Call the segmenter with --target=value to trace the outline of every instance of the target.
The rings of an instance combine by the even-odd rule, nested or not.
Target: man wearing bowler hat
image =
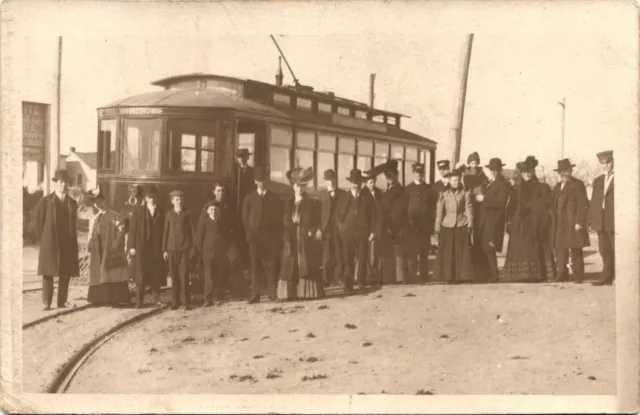
[[[568,275],[568,265],[572,268],[576,283],[582,283],[584,276],[583,248],[590,245],[589,237],[587,229],[587,219],[589,207],[589,202],[584,183],[578,179],[572,176],[573,166],[569,159],[558,160],[556,171],[560,178],[553,191],[552,200],[552,218],[551,237],[557,264],[557,282],[567,281]]]
[[[42,297],[45,310],[50,310],[53,298],[54,282],[54,276],[58,276],[58,286],[57,305],[59,309],[67,306],[67,300],[70,277],[79,275],[79,266],[77,232],[76,227],[78,204],[67,193],[70,181],[71,181],[66,170],[56,170],[53,178],[54,186],[54,192],[40,200],[34,209],[33,214],[35,231],[39,242],[39,250],[38,273],[43,279],[43,286]]]
[[[417,282],[417,276],[419,272],[421,282],[427,282],[429,278],[428,271],[428,258],[430,247],[430,239],[433,232],[433,228],[435,219],[435,196],[431,187],[426,183],[424,178],[425,172],[425,166],[421,163],[415,163],[412,167],[414,177],[413,181],[404,187],[408,197],[409,230],[407,251],[408,257],[408,263],[411,279]]]
[[[615,242],[614,209],[614,168],[613,151],[604,151],[597,154],[598,159],[604,170],[604,174],[600,175],[594,180],[592,198],[590,205],[589,216],[588,222],[592,230],[596,231],[598,234],[599,251],[603,261],[603,267],[599,281],[593,282],[593,285],[599,286],[612,284],[615,278]]]
[[[353,284],[356,260],[358,264],[357,271],[357,283],[362,289],[366,284],[367,265],[368,254],[367,256],[369,242],[374,240],[374,225],[375,203],[371,195],[362,191],[362,183],[364,179],[359,169],[352,169],[347,179],[351,184],[351,189],[342,198],[338,206],[337,220],[344,251],[345,277],[344,290],[348,293],[353,292]]]
[[[475,270],[475,274],[480,282],[498,282],[498,267],[496,253],[502,251],[506,221],[505,217],[507,204],[511,190],[511,184],[501,175],[504,165],[499,158],[492,158],[486,167],[489,171],[489,178],[481,194],[475,195],[475,200],[479,204],[478,217],[474,225],[474,242],[472,256]]]
[[[242,221],[244,226],[246,238],[249,244],[251,264],[252,292],[248,302],[252,304],[260,301],[260,270],[263,265],[267,278],[268,296],[271,301],[277,301],[277,294],[276,263],[279,254],[278,249],[283,233],[283,214],[279,196],[267,189],[268,173],[264,167],[258,166],[254,172],[254,181],[257,189],[245,197],[242,209]]]
[[[370,284],[380,284],[381,280],[379,258],[379,243],[374,239],[369,242],[368,251],[368,257],[366,281]],[[376,185],[376,177],[370,170],[363,172],[364,180],[362,191],[372,197],[374,202],[374,217],[373,222],[375,227],[379,200],[383,193]]]
[[[405,190],[398,182],[399,173],[396,160],[391,160],[372,169],[373,174],[384,173],[388,184],[387,189],[379,201],[376,219],[376,237],[381,243],[380,251],[383,283],[406,283],[406,261],[405,254],[407,237],[409,225],[409,220],[407,211],[408,199]]]
[[[325,286],[329,286],[333,283],[343,282],[344,262],[343,258],[344,254],[341,237],[338,229],[337,214],[337,209],[341,199],[345,196],[345,192],[337,187],[337,177],[336,173],[333,169],[329,169],[324,172],[323,177],[326,188],[319,193],[321,204],[320,226],[316,233],[316,238],[322,241],[323,257],[323,275]]]

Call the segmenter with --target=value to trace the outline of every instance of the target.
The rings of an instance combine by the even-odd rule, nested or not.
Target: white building
[[[95,188],[97,183],[97,152],[77,152],[75,147],[71,147],[68,155],[60,155],[61,160],[60,167],[66,169],[72,181],[71,186],[77,187],[85,190]]]

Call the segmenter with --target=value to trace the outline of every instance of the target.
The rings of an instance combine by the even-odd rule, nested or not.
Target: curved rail
[[[85,304],[80,306],[67,309],[63,311],[50,314],[22,325],[23,330],[34,326],[53,319],[79,311],[94,307],[94,304]]]
[[[76,374],[89,357],[95,353],[101,346],[107,342],[117,334],[144,320],[160,314],[168,310],[169,306],[166,305],[138,315],[116,325],[90,342],[86,344],[72,356],[68,362],[63,365],[47,389],[47,393],[65,393]]]

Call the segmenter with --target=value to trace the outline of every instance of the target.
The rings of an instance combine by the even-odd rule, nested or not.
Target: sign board
[[[23,155],[24,161],[36,161],[44,163],[44,159],[47,133],[47,105],[45,104],[22,102],[23,141]]]

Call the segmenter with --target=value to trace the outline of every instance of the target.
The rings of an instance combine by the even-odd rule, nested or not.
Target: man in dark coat
[[[319,192],[321,207],[320,226],[316,233],[316,238],[322,241],[323,259],[323,278],[326,286],[343,281],[344,265],[344,253],[340,236],[337,225],[336,212],[341,199],[345,196],[345,192],[337,187],[337,177],[334,170],[329,169],[324,172],[323,178],[325,183],[325,189]]]
[[[376,237],[381,243],[381,257],[383,282],[403,283],[407,281],[405,276],[406,266],[406,243],[409,225],[408,210],[408,199],[405,191],[398,181],[399,174],[396,160],[391,160],[371,170],[375,173],[384,173],[388,184],[387,189],[379,201],[377,214]]]
[[[229,210],[225,210],[221,202],[215,200],[207,204],[206,217],[202,218],[199,222],[196,234],[196,244],[204,265],[205,289],[204,302],[203,307],[209,307],[213,305],[214,299],[219,300],[223,295],[222,275],[226,269],[226,259],[230,237],[230,230],[231,222],[224,217],[225,214],[230,214]]]
[[[436,197],[442,193],[448,186],[448,178],[450,171],[450,162],[447,160],[441,160],[437,162],[438,172],[439,170],[440,179],[434,183],[433,188],[434,192],[436,193]]]
[[[165,210],[157,203],[158,191],[154,185],[149,185],[145,190],[145,204],[132,213],[127,241],[127,248],[129,253],[131,276],[137,285],[136,308],[140,308],[143,304],[145,287],[150,286],[156,304],[160,305],[160,287],[167,285],[167,279],[168,271],[164,262],[162,246],[164,230]]]
[[[67,193],[70,180],[66,170],[57,170],[54,175],[54,192],[47,196],[42,198],[35,207],[33,213],[35,232],[39,242],[38,274],[43,276],[43,288],[42,297],[45,310],[50,310],[53,297],[54,284],[53,280],[54,276],[59,276],[57,303],[58,308],[63,308],[67,306],[68,287],[71,276],[79,276],[79,266],[77,232],[76,227],[78,204]]]
[[[213,192],[214,198],[205,204],[201,212],[198,223],[199,225],[209,217],[207,211],[209,206],[216,204],[227,225],[226,236],[229,240],[227,246],[227,252],[225,256],[222,260],[225,271],[218,278],[218,286],[217,294],[224,296],[225,289],[230,289],[232,296],[239,296],[244,295],[244,280],[241,261],[242,255],[240,254],[241,248],[246,242],[244,232],[242,229],[241,214],[239,216],[232,206],[227,193],[227,189],[223,180],[216,180],[213,185]]]
[[[568,159],[558,161],[557,171],[560,177],[560,181],[554,188],[552,198],[552,225],[551,230],[552,246],[555,252],[557,264],[557,281],[567,281],[569,255],[571,259],[571,265],[576,283],[582,283],[584,276],[583,248],[590,245],[589,237],[587,229],[587,219],[589,207],[589,202],[584,183],[576,178],[572,177],[573,166]]]
[[[245,197],[256,189],[254,181],[254,168],[247,163],[252,154],[245,148],[241,148],[236,151],[236,157],[237,161],[234,165],[231,178],[232,182],[232,188],[226,204],[235,212],[233,219],[241,228],[242,225],[242,208]],[[234,236],[235,238],[232,250],[233,254],[238,257],[233,261],[239,267],[237,273],[242,273],[243,269],[246,269],[249,262],[249,250],[248,243],[244,237],[244,232],[236,232]]]
[[[379,243],[375,238],[369,242],[366,280],[369,284],[377,284],[381,283],[380,266]],[[373,218],[374,227],[377,222],[377,218],[378,202],[382,196],[383,191],[376,187],[376,177],[371,174],[371,170],[363,173],[365,177],[365,183],[362,190],[364,194],[369,194],[374,199],[374,220]]]
[[[511,190],[511,184],[502,176],[503,162],[498,158],[492,158],[487,166],[490,172],[490,178],[484,187],[483,194],[476,195],[476,200],[479,204],[478,218],[475,222],[473,252],[475,274],[480,282],[488,281],[493,282],[498,282],[498,267],[496,253],[502,251],[505,228],[505,221],[506,207]]]
[[[358,284],[362,289],[366,284],[367,264],[368,254],[367,256],[369,242],[374,240],[374,226],[375,204],[374,200],[370,193],[363,192],[361,188],[363,178],[360,170],[352,169],[347,179],[352,185],[351,191],[343,196],[338,206],[337,219],[344,250],[345,278],[344,290],[348,293],[353,292],[353,284],[356,261],[359,263],[357,279]]]
[[[268,176],[266,170],[260,166],[254,170],[254,180],[257,186],[256,190],[246,196],[243,203],[242,216],[246,237],[248,242],[251,260],[252,293],[248,302],[252,304],[260,301],[260,268],[264,263],[264,268],[267,278],[268,296],[271,301],[277,301],[276,283],[277,285],[276,268],[278,253],[279,242],[282,238],[283,230],[283,215],[279,197],[265,187]]]
[[[612,284],[615,278],[615,248],[614,203],[614,168],[613,151],[605,151],[597,154],[599,161],[603,166],[605,173],[594,180],[592,198],[590,205],[589,216],[588,221],[591,229],[598,233],[599,251],[603,261],[603,267],[599,281],[593,282],[593,285],[599,286]]]
[[[430,241],[433,229],[435,219],[436,197],[433,190],[424,180],[425,168],[424,164],[416,163],[412,166],[415,180],[404,187],[408,197],[408,214],[410,222],[408,240],[408,258],[409,274],[413,281],[417,281],[417,276],[419,272],[421,282],[427,282],[429,278],[428,271],[428,258],[430,247]]]

